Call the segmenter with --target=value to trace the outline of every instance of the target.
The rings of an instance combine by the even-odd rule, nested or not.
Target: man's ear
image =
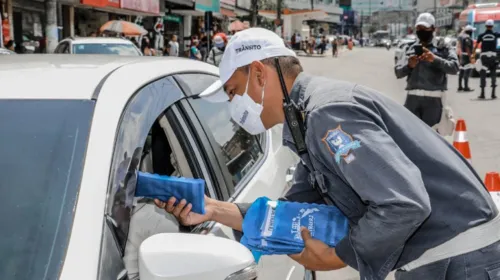
[[[263,87],[266,81],[266,73],[267,69],[265,65],[260,61],[254,61],[253,63],[252,61],[251,67],[253,67],[253,70],[256,76],[257,76],[257,80],[260,86]]]

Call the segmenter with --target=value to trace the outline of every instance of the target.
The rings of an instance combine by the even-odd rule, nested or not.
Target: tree
[[[283,4],[283,0],[251,0],[252,10],[252,14],[251,25],[253,26],[257,26],[258,20],[258,11],[261,10],[268,10],[277,11],[278,5],[277,6],[277,1],[282,1],[280,2],[281,6],[281,10],[282,10],[287,7]]]

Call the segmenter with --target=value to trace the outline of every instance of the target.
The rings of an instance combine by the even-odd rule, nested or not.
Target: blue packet
[[[138,197],[156,198],[162,201],[168,201],[172,196],[176,198],[176,204],[183,199],[192,204],[192,211],[201,214],[205,214],[205,181],[202,179],[186,178],[146,173],[138,171],[137,182],[135,196]]]
[[[263,254],[291,254],[300,253],[304,246],[300,232],[300,228],[303,226],[309,229],[313,238],[318,239],[322,241],[331,247],[335,247],[338,242],[346,236],[348,232],[348,219],[341,213],[339,209],[333,206],[281,201],[272,201],[264,196],[256,200],[248,210],[243,221],[243,231],[247,247],[252,250],[259,251]]]

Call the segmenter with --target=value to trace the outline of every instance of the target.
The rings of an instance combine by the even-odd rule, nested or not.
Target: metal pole
[[[46,12],[46,27],[47,49],[47,53],[53,53],[53,52],[57,46],[58,42],[58,38],[57,17],[57,4],[56,0],[45,0]]]
[[[277,0],[277,23],[278,21],[277,27],[281,26],[281,34],[278,35],[283,36],[283,26],[281,22],[281,16],[282,12],[281,8],[282,4],[282,0]]]

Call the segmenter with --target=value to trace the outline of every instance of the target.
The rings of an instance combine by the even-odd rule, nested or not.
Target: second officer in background
[[[450,46],[445,44],[444,40],[438,40],[434,37],[435,27],[435,17],[429,13],[423,13],[418,16],[416,23],[416,33],[418,38],[417,42],[409,46],[404,50],[405,54],[398,62],[395,68],[395,73],[398,78],[406,77],[407,82],[406,89],[408,93],[404,106],[408,109],[428,125],[432,127],[440,122],[443,108],[442,99],[444,93],[447,89],[447,74],[451,74],[456,75],[459,69],[458,60],[456,53]]]
[[[474,90],[469,88],[469,80],[470,74],[474,64],[473,58],[474,58],[472,54],[473,46],[472,34],[475,28],[468,24],[458,38],[458,44],[457,49],[460,53],[459,59],[461,68],[459,74],[459,86],[458,91],[462,91],[469,92]],[[462,81],[463,83],[465,87],[462,86]]]
[[[491,80],[491,88],[492,86],[491,98],[494,99],[496,98],[495,90],[496,86],[496,71],[498,63],[497,62],[497,41],[500,35],[493,30],[494,24],[493,20],[490,19],[485,22],[486,31],[478,36],[477,42],[473,52],[475,55],[477,46],[481,43],[481,52],[480,57],[482,68],[480,71],[480,81],[481,93],[479,99],[485,99],[486,76],[488,71],[490,72]]]

